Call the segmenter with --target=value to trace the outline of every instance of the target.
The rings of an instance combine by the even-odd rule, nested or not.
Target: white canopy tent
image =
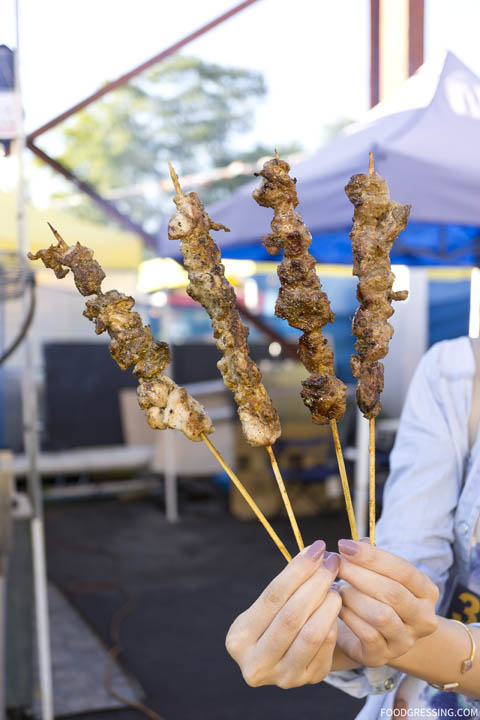
[[[416,264],[424,246],[427,254],[419,263],[452,264],[445,249],[445,238],[439,234],[432,235],[430,225],[480,227],[480,79],[455,56],[448,52],[441,69],[434,63],[426,63],[393,95],[369,111],[362,120],[346,128],[340,136],[291,170],[297,179],[301,214],[314,236],[312,251],[318,261],[351,263],[351,255],[347,237],[353,209],[344,192],[344,186],[352,174],[367,171],[369,150],[373,152],[376,170],[388,180],[392,195],[397,201],[412,204],[410,228],[401,235],[400,246],[406,245],[412,249],[410,264]],[[252,181],[225,200],[208,208],[213,219],[230,227],[230,233],[216,236],[224,257],[267,258],[258,241],[268,230],[268,217],[265,210],[252,201],[251,192],[259,181]],[[158,251],[161,256],[179,256],[178,245],[168,241],[166,218],[158,235]],[[457,234],[451,240],[453,251],[464,242],[470,243],[475,233],[467,234],[466,238]],[[327,236],[342,232],[342,240]]]

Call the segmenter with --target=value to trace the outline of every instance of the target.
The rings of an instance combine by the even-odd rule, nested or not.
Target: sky
[[[269,96],[258,108],[252,133],[245,140],[246,145],[261,141],[274,146],[296,140],[307,150],[314,150],[324,141],[324,127],[344,118],[358,119],[368,107],[369,35],[369,1],[365,0],[259,0],[254,5],[189,45],[185,51],[210,61],[260,70],[266,78]],[[32,130],[98,88],[233,6],[234,0],[83,0],[20,0],[22,80],[27,130]],[[480,1],[474,0],[426,0],[426,60],[450,49],[480,75],[480,54],[477,30],[480,26]],[[14,0],[3,0],[0,4],[0,42],[14,45]],[[49,149],[49,137],[38,142]]]
[[[308,148],[318,146],[322,136],[319,127],[341,116],[357,114],[365,108],[367,93],[367,68],[368,16],[366,0],[338,0],[334,3],[312,0],[261,0],[191,44],[184,51],[218,63],[261,70],[267,79],[269,98],[258,111],[255,134],[260,141],[279,143],[295,139]],[[36,127],[90,93],[106,81],[113,79],[235,5],[235,0],[134,0],[43,0],[19,0],[21,9],[22,75],[28,130]],[[13,0],[3,0],[1,4],[4,9],[13,7]],[[0,18],[0,28],[6,27]],[[352,59],[355,63],[352,77]]]

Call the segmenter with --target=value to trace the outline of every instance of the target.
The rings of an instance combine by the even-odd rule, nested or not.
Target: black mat
[[[46,393],[45,402],[45,426],[42,441],[44,450],[61,450],[78,447],[121,444],[123,440],[119,402],[119,389],[128,387],[133,388],[137,386],[137,381],[130,371],[123,372],[112,359],[106,342],[64,343],[46,343],[43,348],[46,375],[45,380]]]
[[[252,689],[244,683],[237,667],[224,650],[225,633],[234,617],[251,603],[266,584],[283,566],[283,558],[258,523],[243,524],[226,515],[217,503],[203,501],[183,507],[181,522],[175,526],[167,525],[159,508],[152,502],[118,503],[114,502],[76,503],[52,506],[46,513],[49,576],[66,594],[106,643],[110,644],[109,629],[112,616],[128,596],[133,602],[133,611],[121,624],[122,662],[147,692],[146,703],[168,720],[318,720],[330,718],[354,718],[363,704],[325,684],[286,691],[271,687]],[[326,539],[328,549],[335,549],[335,538],[348,536],[344,514],[300,521],[305,541],[310,542],[319,537]],[[132,720],[141,716],[136,711],[127,709],[83,717],[90,719]],[[281,537],[288,541],[292,534],[287,522],[281,520],[273,524]]]

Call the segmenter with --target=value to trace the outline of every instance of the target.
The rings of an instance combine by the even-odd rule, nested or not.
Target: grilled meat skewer
[[[211,319],[216,344],[223,356],[217,365],[223,377],[226,386],[233,392],[245,437],[251,446],[271,446],[281,434],[279,418],[263,384],[259,369],[250,356],[247,341],[249,331],[242,321],[236,305],[235,292],[225,277],[220,251],[210,234],[211,229],[229,231],[226,227],[211,220],[197,194],[193,192],[184,195],[174,170],[170,168],[176,192],[174,200],[177,210],[169,223],[169,239],[181,241],[180,247],[189,279],[187,293],[204,307]]]
[[[354,315],[352,330],[357,340],[355,344],[356,354],[351,356],[351,366],[354,377],[358,379],[357,392],[358,406],[367,419],[375,418],[381,410],[380,396],[384,385],[384,368],[380,360],[387,355],[389,342],[393,334],[393,329],[387,319],[393,315],[392,300],[401,301],[407,299],[408,291],[393,292],[392,288],[395,276],[391,269],[390,254],[394,241],[407,224],[411,207],[391,201],[386,181],[375,172],[371,161],[369,174],[354,174],[344,189],[354,208],[353,227],[350,235],[353,253],[353,275],[358,276],[357,297],[360,304]]]
[[[290,177],[288,163],[279,159],[277,155],[274,159],[267,161],[258,175],[262,177],[261,185],[253,192],[253,197],[259,205],[272,208],[275,214],[271,222],[272,232],[261,240],[270,255],[276,255],[283,249],[284,256],[277,270],[281,285],[275,309],[277,317],[287,320],[290,326],[303,331],[298,347],[298,355],[310,375],[303,383],[302,398],[312,414],[312,421],[317,424],[325,424],[343,417],[346,407],[346,386],[335,376],[333,364],[333,352],[322,332],[323,326],[335,319],[327,296],[323,290],[315,268],[315,259],[309,252],[312,237],[301,217],[295,210],[298,203],[296,180]]]

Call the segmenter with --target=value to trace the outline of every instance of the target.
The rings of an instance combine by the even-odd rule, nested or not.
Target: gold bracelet
[[[468,633],[471,644],[471,653],[469,657],[461,662],[461,673],[464,674],[472,669],[476,651],[476,643],[473,635],[469,627],[465,624],[458,620],[450,620],[460,625]],[[447,692],[456,689],[461,684],[458,682],[454,682],[450,683],[441,684],[429,683],[433,688]]]

